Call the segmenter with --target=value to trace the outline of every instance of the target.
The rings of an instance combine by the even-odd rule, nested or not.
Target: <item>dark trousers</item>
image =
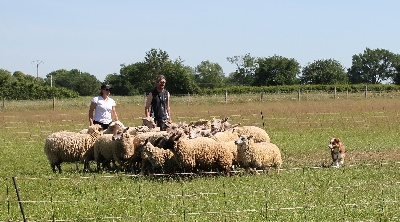
[[[168,121],[168,119],[154,119],[155,122],[158,128],[159,126],[161,131],[165,131],[166,130],[168,126],[166,125],[166,121]]]
[[[104,130],[105,130],[109,127],[110,123],[107,124],[101,123],[97,121],[93,121],[93,124],[97,124],[101,125]]]

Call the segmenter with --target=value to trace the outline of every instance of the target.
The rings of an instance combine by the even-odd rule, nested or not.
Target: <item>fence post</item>
[[[53,99],[52,106],[53,110],[55,110],[55,97],[53,95]]]
[[[366,99],[367,97],[368,86],[366,84],[365,88],[365,92],[364,95]]]
[[[264,97],[265,93],[263,90],[261,93],[261,102],[263,102]]]
[[[298,88],[298,101],[300,101],[300,88]]]
[[[190,93],[188,93],[187,106],[191,105],[190,104]]]
[[[225,103],[227,103],[227,99],[228,95],[227,90],[225,90]]]
[[[335,85],[334,90],[334,99],[337,99],[337,90]]]
[[[23,221],[26,222],[26,218],[23,207],[22,203],[20,198],[19,191],[16,181],[15,177],[12,177],[14,185],[16,192],[17,197],[19,204],[22,216],[23,216]]]

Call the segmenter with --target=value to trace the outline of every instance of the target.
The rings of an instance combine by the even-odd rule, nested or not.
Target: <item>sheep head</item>
[[[155,123],[154,119],[151,117],[145,117],[147,118],[142,118],[142,120],[143,126],[147,126],[150,129],[152,129],[158,126]]]
[[[122,138],[123,137],[131,136],[129,135],[130,134],[126,132],[129,130],[129,127],[125,127],[123,130],[119,130],[115,133],[113,134],[112,139],[113,140],[117,140]]]
[[[238,139],[234,141],[236,145],[239,145],[248,144],[249,142],[253,137],[252,135],[241,135]]]

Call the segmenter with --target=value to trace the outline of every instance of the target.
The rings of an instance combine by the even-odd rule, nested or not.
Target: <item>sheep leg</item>
[[[56,173],[57,172],[55,168],[56,168],[56,164],[51,164],[51,166],[53,173]]]
[[[78,165],[78,161],[75,161],[76,171],[78,171],[79,170]]]
[[[56,166],[58,169],[59,173],[62,173],[61,167],[61,163],[57,163]]]

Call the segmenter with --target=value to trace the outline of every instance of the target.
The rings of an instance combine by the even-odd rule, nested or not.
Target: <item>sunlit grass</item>
[[[36,221],[54,220],[127,221],[328,221],[399,221],[400,171],[399,135],[400,111],[400,100],[391,98],[315,99],[297,101],[295,94],[293,99],[267,99],[260,101],[259,95],[231,97],[226,103],[221,97],[197,98],[191,97],[189,104],[184,96],[172,101],[173,122],[190,122],[201,118],[228,117],[232,123],[264,127],[275,144],[281,149],[283,158],[283,169],[279,172],[252,174],[243,173],[230,176],[219,176],[215,175],[171,178],[104,173],[84,173],[75,170],[75,164],[62,164],[64,174],[53,174],[43,151],[44,140],[52,132],[64,130],[76,132],[88,126],[88,98],[71,101],[57,101],[57,110],[41,101],[16,105],[0,112],[0,120],[2,129],[0,151],[0,221],[23,220],[17,200],[12,177],[16,179],[27,220]],[[127,126],[139,125],[144,112],[143,97],[120,97],[117,110],[121,120]],[[347,150],[345,166],[338,169],[326,168],[331,162],[327,143],[331,137],[340,137],[345,143]],[[314,97],[308,93],[308,98]]]

